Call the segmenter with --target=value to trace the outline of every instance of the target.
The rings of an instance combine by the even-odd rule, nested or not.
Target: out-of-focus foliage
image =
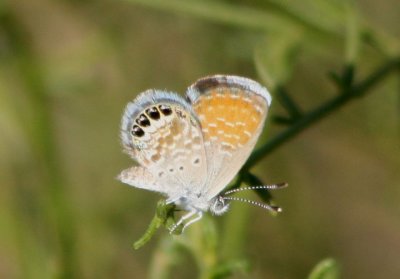
[[[319,263],[317,265],[312,271],[309,276],[308,279],[335,279],[340,278],[339,275],[339,269],[338,265],[335,261],[335,260],[328,258],[329,259],[325,259]]]
[[[399,85],[398,80],[400,5],[397,0],[319,1],[173,0],[74,1],[70,0],[7,0],[0,3],[0,278],[244,278],[337,278],[338,261],[342,278],[399,278],[398,253],[400,249],[400,171]],[[166,89],[183,93],[188,84],[205,75],[223,73],[247,76],[266,84],[275,96],[266,130],[260,141],[260,146],[277,137],[297,119],[349,89],[361,84],[377,71],[378,75],[368,83],[368,94],[331,110],[329,115],[282,146],[274,145],[273,152],[252,166],[251,175],[265,183],[288,181],[290,187],[274,193],[274,199],[285,211],[275,217],[245,204],[232,204],[230,211],[222,217],[207,216],[179,236],[172,236],[160,226],[153,239],[139,250],[132,249],[132,242],[140,237],[149,225],[160,196],[123,185],[114,179],[121,170],[134,163],[121,152],[119,141],[119,122],[124,106],[140,92],[150,88]],[[336,259],[321,262],[309,275],[315,264],[328,256]],[[382,64],[390,70],[378,72]],[[258,199],[254,193],[247,193],[251,199]]]

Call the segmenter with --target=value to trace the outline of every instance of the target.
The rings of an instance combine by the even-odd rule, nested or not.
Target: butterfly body
[[[251,153],[263,128],[271,101],[271,97],[267,90],[256,82],[249,79],[235,76],[216,75],[200,79],[188,88],[185,99],[174,93],[156,90],[145,91],[126,107],[121,123],[121,137],[124,150],[139,164],[122,172],[118,178],[123,182],[139,188],[159,192],[167,197],[167,202],[174,203],[190,213],[183,216],[176,226],[197,214],[197,217],[189,221],[186,226],[200,219],[203,213],[209,211],[218,215],[223,213],[228,209],[228,205],[220,193],[236,175]]]

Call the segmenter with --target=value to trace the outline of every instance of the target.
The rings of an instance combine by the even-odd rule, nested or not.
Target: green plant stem
[[[173,215],[174,215],[175,205],[171,204],[166,204],[164,200],[160,200],[157,205],[156,213],[147,229],[143,235],[133,244],[135,250],[139,249],[149,241],[154,235],[160,227],[161,225],[165,225],[166,227],[170,227],[174,224],[174,220]],[[182,225],[175,230],[177,233],[181,233]]]
[[[247,173],[250,168],[252,167],[267,155],[283,144],[291,139],[307,128],[324,118],[334,111],[335,111],[351,101],[355,99],[363,96],[375,85],[386,77],[391,72],[400,68],[400,58],[396,58],[391,60],[369,75],[369,76],[359,83],[349,87],[344,87],[338,95],[330,100],[329,100],[310,112],[304,114],[285,130],[270,140],[264,145],[255,151],[253,153],[240,172]]]

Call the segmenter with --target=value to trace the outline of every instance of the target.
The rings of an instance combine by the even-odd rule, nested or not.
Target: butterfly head
[[[229,207],[229,204],[225,198],[224,200],[224,196],[220,195],[216,197],[211,201],[211,205],[209,209],[211,213],[217,215],[221,215],[228,211]]]

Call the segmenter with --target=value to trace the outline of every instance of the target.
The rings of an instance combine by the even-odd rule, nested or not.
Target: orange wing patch
[[[263,97],[255,94],[250,94],[245,91],[238,89],[229,89],[225,88],[223,89],[209,91],[207,94],[201,95],[194,105],[194,109],[201,123],[205,142],[210,141],[219,141],[225,151],[231,151],[246,144],[251,138],[255,136],[257,129],[261,124],[267,111],[267,104]]]

